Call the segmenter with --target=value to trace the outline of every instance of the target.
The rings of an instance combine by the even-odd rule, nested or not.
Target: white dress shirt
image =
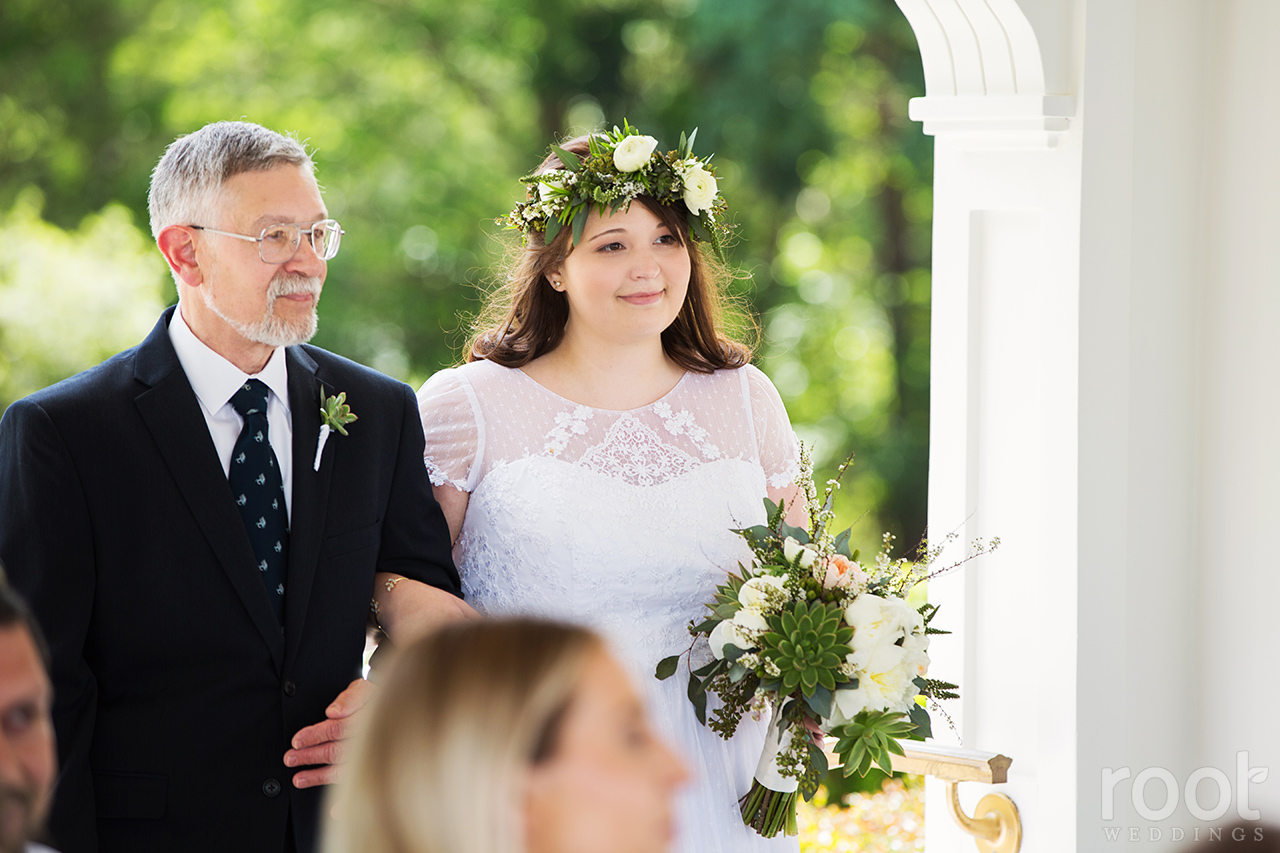
[[[245,373],[199,340],[184,321],[180,307],[174,313],[169,326],[169,335],[181,365],[198,399],[225,474],[229,472],[233,448],[243,426],[243,419],[230,403],[231,398],[249,378],[257,378],[269,388],[268,405],[269,440],[280,468],[284,489],[287,513],[291,516],[292,476],[292,431],[288,395],[285,347],[276,347],[262,371],[251,376]]]

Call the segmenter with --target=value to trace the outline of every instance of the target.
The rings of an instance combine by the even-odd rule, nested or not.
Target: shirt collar
[[[249,378],[261,379],[289,412],[288,383],[285,348],[280,346],[274,349],[267,363],[259,373],[252,375],[246,374],[198,339],[185,322],[180,304],[169,324],[169,335],[179,360],[198,399],[210,414],[218,412]]]

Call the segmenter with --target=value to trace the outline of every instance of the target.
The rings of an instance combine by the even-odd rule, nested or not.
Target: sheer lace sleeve
[[[763,372],[750,364],[742,369],[745,396],[750,408],[750,416],[758,457],[772,491],[794,485],[799,475],[799,445],[778,392]]]
[[[422,386],[417,395],[425,438],[424,460],[433,486],[440,486],[446,483],[461,491],[472,492],[478,483],[484,451],[484,427],[478,403],[471,385],[456,368],[438,371]]]

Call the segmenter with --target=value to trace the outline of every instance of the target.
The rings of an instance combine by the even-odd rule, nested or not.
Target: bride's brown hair
[[[490,360],[508,367],[520,367],[556,348],[562,340],[569,315],[568,296],[552,288],[548,274],[561,266],[572,250],[571,229],[565,226],[548,245],[540,231],[530,233],[525,244],[513,243],[504,282],[490,293],[476,323],[466,356],[467,361]],[[753,339],[757,330],[754,321],[728,298],[726,287],[733,275],[691,238],[683,204],[663,205],[643,194],[634,200],[649,209],[687,248],[690,258],[690,279],[686,299],[673,323],[660,334],[665,353],[681,368],[698,373],[743,366],[751,360],[752,346],[741,338]],[[564,142],[561,148],[582,156],[588,152],[587,135]],[[554,152],[537,169],[538,174],[564,167]],[[731,334],[726,328],[728,313],[738,334]]]

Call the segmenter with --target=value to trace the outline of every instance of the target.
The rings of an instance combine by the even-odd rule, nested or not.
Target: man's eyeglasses
[[[261,261],[271,264],[282,264],[293,258],[299,248],[302,235],[306,233],[317,256],[322,260],[331,260],[338,253],[341,237],[345,233],[336,220],[326,219],[306,225],[301,223],[275,224],[263,229],[260,236],[256,237],[195,225],[187,226],[196,229],[258,243]]]

